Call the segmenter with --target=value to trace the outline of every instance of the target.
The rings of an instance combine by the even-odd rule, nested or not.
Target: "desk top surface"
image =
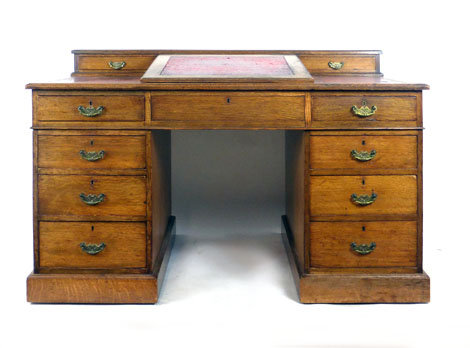
[[[300,85],[294,81],[290,83],[284,83],[282,86],[271,83],[240,83],[233,85],[215,82],[210,84],[198,82],[176,83],[169,82],[157,83],[147,83],[141,82],[140,77],[125,76],[121,77],[111,76],[75,76],[60,80],[43,83],[29,83],[26,88],[32,89],[55,90],[53,89],[72,90],[85,90],[89,89],[98,90],[261,90],[346,90],[373,90],[384,91],[388,90],[392,91],[401,90],[422,90],[429,89],[428,85],[420,83],[407,83],[378,76],[314,76],[314,83],[310,85]]]

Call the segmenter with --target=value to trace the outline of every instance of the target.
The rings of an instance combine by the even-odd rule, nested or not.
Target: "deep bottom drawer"
[[[140,222],[118,222],[114,223],[102,222],[39,222],[39,243],[40,267],[61,268],[141,268],[146,267],[146,223]]]
[[[417,223],[413,221],[381,221],[379,222],[315,222],[310,224],[311,241],[310,256],[311,267],[338,267],[342,268],[353,267],[417,267]]]

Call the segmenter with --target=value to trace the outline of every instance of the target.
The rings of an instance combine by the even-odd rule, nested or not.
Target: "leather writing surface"
[[[171,56],[160,75],[173,76],[257,76],[261,75],[280,76],[289,76],[293,74],[286,61],[283,56],[249,56],[220,55],[216,56]]]

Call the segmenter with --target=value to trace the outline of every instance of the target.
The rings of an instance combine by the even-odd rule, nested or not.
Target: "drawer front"
[[[63,268],[141,268],[146,267],[146,224],[142,222],[127,223],[123,222],[112,223],[108,222],[99,223],[81,222],[39,222],[39,243],[40,267]]]
[[[310,167],[313,169],[417,169],[417,135],[393,136],[373,135],[341,136],[315,135],[310,137]]]
[[[98,175],[94,176],[72,175],[38,175],[39,214],[43,217],[60,220],[68,220],[78,217],[96,220],[101,220],[113,218],[117,219],[136,218],[144,219],[146,215],[146,176],[110,176]]]
[[[315,222],[310,224],[311,242],[310,259],[311,267],[417,267],[417,223],[413,221],[381,221],[379,222]]]
[[[121,55],[78,55],[78,70],[82,72],[91,71],[95,71],[115,73],[124,73],[128,71],[146,71],[155,58],[155,55]]]
[[[305,95],[301,93],[248,93],[226,92],[205,93],[201,92],[188,92],[186,93],[156,93],[152,95],[152,121],[162,121],[166,123],[174,121],[177,125],[180,121],[182,127],[187,124],[199,125],[209,127],[231,128],[236,127],[305,127]]]
[[[311,74],[345,74],[355,73],[364,74],[379,73],[378,60],[378,55],[322,55],[318,55],[314,56],[298,56],[304,65]]]
[[[344,92],[340,93],[333,92],[329,93],[312,93],[312,123],[319,122],[329,122],[333,125],[347,124],[374,127],[386,123],[392,124],[401,122],[416,123],[418,119],[420,101],[417,99],[421,96],[416,93],[368,93]]]
[[[115,122],[144,121],[144,109],[145,103],[143,94],[80,94],[74,95],[52,94],[42,92],[37,94],[35,102],[35,119],[40,122],[106,122],[111,121]]]
[[[380,176],[310,176],[310,214],[313,216],[323,215],[327,216],[344,215],[366,215],[417,214],[417,177],[414,175],[382,175]],[[351,195],[356,194],[355,200]],[[377,196],[373,200],[373,195]]]
[[[41,168],[49,168],[70,169],[74,168],[83,169],[128,169],[135,168],[137,169],[146,167],[145,147],[145,136],[125,136],[69,135],[38,135],[38,166]]]

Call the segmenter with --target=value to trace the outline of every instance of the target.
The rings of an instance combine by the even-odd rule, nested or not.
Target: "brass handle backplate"
[[[353,158],[358,161],[363,162],[369,161],[373,159],[376,155],[376,150],[371,150],[370,152],[364,151],[360,151],[352,150],[351,153],[352,158]]]
[[[351,199],[353,202],[354,203],[361,206],[366,206],[371,204],[374,203],[377,197],[377,194],[373,192],[371,195],[362,195],[358,196],[358,195],[354,193],[351,195]]]
[[[117,62],[109,61],[108,63],[109,67],[115,70],[119,70],[123,69],[126,65],[126,63],[125,61]]]
[[[98,152],[88,152],[84,150],[80,150],[79,153],[82,159],[93,162],[104,158],[105,152],[106,151],[102,150]]]
[[[95,255],[103,251],[106,246],[106,244],[105,243],[95,244],[86,244],[85,242],[81,242],[83,243],[80,243],[80,247],[82,250],[83,251],[90,255]]]
[[[368,245],[366,244],[362,244],[358,245],[354,242],[352,242],[351,245],[350,244],[352,250],[362,255],[365,255],[370,253],[376,248],[376,244],[377,243],[373,242]]]
[[[79,198],[80,196],[81,201],[88,205],[94,206],[104,201],[105,195],[106,194],[102,193],[98,195],[91,194],[85,195],[84,193],[80,193]]]
[[[374,115],[377,110],[377,106],[373,105],[374,106],[368,107],[366,104],[368,103],[364,100],[363,100],[361,108],[360,106],[359,108],[355,105],[352,106],[351,110],[354,115],[362,118],[367,117]]]
[[[334,70],[339,70],[344,66],[344,62],[337,62],[329,61],[328,64],[329,67]]]
[[[103,106],[99,106],[96,108],[91,105],[89,107],[79,106],[78,105],[78,110],[81,115],[88,117],[94,117],[99,115],[103,112],[104,108]]]

